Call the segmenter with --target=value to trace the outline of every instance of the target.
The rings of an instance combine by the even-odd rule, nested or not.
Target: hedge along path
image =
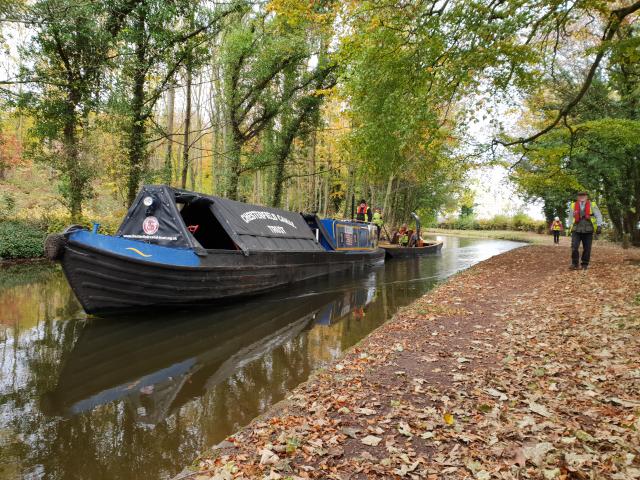
[[[303,478],[348,479],[390,478],[431,479],[634,479],[640,477],[640,252],[595,245],[591,269],[585,272],[568,271],[569,253],[565,247],[529,246],[494,257],[458,275],[403,310],[331,366],[300,386],[284,401],[197,461],[196,470],[181,474],[177,478],[219,479],[296,479]]]

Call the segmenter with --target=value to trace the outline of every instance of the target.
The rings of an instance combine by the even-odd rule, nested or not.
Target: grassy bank
[[[33,222],[22,220],[5,220],[0,222],[0,261],[5,260],[36,258],[42,257],[44,253],[43,248],[43,243],[47,233],[46,225],[37,222]]]
[[[15,218],[0,218],[0,262],[24,259],[38,259],[44,256],[44,240],[48,234],[60,232],[73,223],[69,217],[43,217],[38,219]],[[100,233],[113,234],[117,229],[119,219],[109,218],[100,224]],[[84,218],[81,223],[85,228],[91,228],[92,221]]]
[[[566,269],[566,250],[550,246],[534,245],[495,257],[456,276],[404,309],[345,355],[292,392],[289,398],[200,458],[192,471],[183,472],[179,478],[251,479],[352,478],[544,479],[595,478],[618,480],[640,478],[640,387],[638,383],[640,358],[640,252],[596,245],[590,270],[577,272]]]
[[[456,236],[474,238],[481,238],[517,241],[540,245],[553,244],[553,236],[548,234],[540,234],[532,232],[508,230],[463,230],[432,228],[427,228],[422,231],[427,235],[431,234]],[[568,238],[561,236],[561,243],[568,242]]]

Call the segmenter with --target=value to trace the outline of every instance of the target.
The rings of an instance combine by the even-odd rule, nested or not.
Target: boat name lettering
[[[288,225],[294,228],[297,228],[294,223],[290,220],[278,214],[273,213],[265,211],[249,211],[242,214],[241,217],[245,223],[249,223],[254,220],[268,220],[279,221]],[[279,233],[286,233],[284,232],[276,232]]]
[[[267,225],[267,227],[272,231],[270,232],[281,234],[286,234],[286,233],[285,229],[281,226],[277,226]]]
[[[150,235],[146,235],[126,234],[128,235],[123,235],[123,238],[136,239],[144,239],[165,240],[176,241],[178,237],[174,236],[168,236]]]

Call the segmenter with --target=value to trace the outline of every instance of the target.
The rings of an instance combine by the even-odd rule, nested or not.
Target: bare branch
[[[618,31],[623,21],[626,17],[640,9],[640,0],[626,7],[618,9],[612,11],[608,22],[602,37],[599,50],[590,67],[581,87],[572,100],[562,107],[553,121],[545,127],[529,137],[523,138],[513,141],[503,141],[498,139],[494,139],[493,143],[508,147],[518,145],[523,145],[534,141],[554,129],[559,123],[565,119],[568,115],[582,99],[589,89],[602,60],[607,50],[607,43],[611,41]]]

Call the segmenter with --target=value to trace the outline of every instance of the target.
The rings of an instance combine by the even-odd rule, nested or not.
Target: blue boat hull
[[[221,302],[259,294],[309,279],[339,272],[359,271],[384,262],[384,249],[349,252],[310,251],[300,252],[254,252],[249,254],[231,250],[209,250],[198,255],[191,249],[174,249],[121,238],[94,234],[80,230],[65,233],[63,242],[56,255],[73,290],[86,312],[95,314],[114,313],[155,308],[191,306]]]

